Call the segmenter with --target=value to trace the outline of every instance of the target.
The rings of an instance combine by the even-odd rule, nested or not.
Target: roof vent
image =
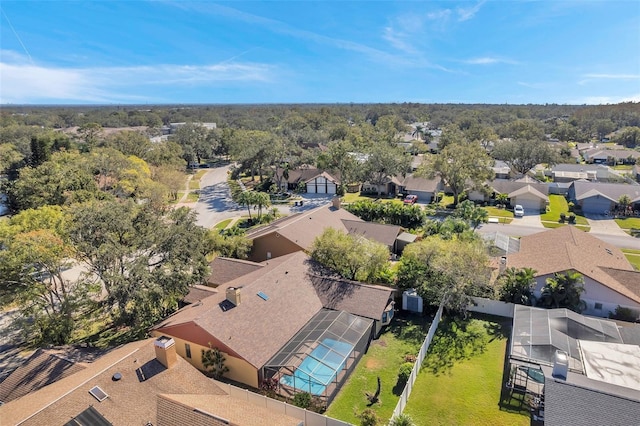
[[[112,376],[112,380],[114,381],[118,381],[122,379],[122,377],[121,373],[117,372]]]

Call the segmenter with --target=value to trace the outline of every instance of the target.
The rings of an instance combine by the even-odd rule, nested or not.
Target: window
[[[187,343],[185,343],[185,348],[186,356],[187,358],[191,358],[191,349],[189,344]]]
[[[602,310],[602,303],[595,303],[594,305],[594,309],[598,310]]]

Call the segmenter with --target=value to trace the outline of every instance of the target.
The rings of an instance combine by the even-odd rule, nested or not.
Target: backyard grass
[[[442,320],[438,332],[442,340],[439,344],[435,338],[430,353],[418,377],[404,412],[412,417],[416,425],[488,425],[497,426],[526,425],[530,424],[529,412],[525,406],[513,405],[503,409],[500,405],[502,396],[504,363],[507,340],[505,335],[509,326],[489,321],[475,320],[471,332],[463,333],[462,340],[468,340],[461,346],[466,346],[465,350],[460,351],[461,332],[452,329],[451,324]],[[473,343],[473,339],[483,340],[483,349],[478,350],[478,343]],[[432,349],[436,351],[435,356],[431,353]],[[481,328],[485,329],[483,337]]]
[[[640,270],[640,250],[628,249],[621,249],[628,261],[633,265],[636,270]]]
[[[221,230],[225,229],[233,219],[227,219],[217,223],[214,227],[214,229]]]
[[[555,194],[549,194],[549,211],[541,215],[541,219],[543,226],[550,228],[554,228],[559,226],[552,226],[551,223],[559,224],[561,213],[565,213],[566,217],[572,214],[576,215],[576,224],[588,227],[588,222],[586,218],[575,213],[570,213],[567,201],[564,196]]]
[[[368,401],[364,392],[375,393],[377,385],[377,376],[381,379],[380,403],[370,406],[385,423],[390,419],[404,386],[397,386],[397,379],[399,367],[405,362],[405,355],[417,355],[428,329],[429,324],[426,318],[415,316],[406,316],[400,317],[399,313],[390,326],[384,330],[379,339],[372,342],[367,353],[363,356],[349,378],[327,410],[325,414],[331,417],[355,424],[359,424],[360,420],[355,416],[367,408]]]

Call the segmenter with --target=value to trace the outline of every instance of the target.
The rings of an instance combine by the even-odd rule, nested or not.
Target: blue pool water
[[[285,375],[279,380],[283,384],[294,388],[297,390],[309,392],[314,395],[323,395],[327,385],[334,380],[338,372],[342,370],[347,359],[353,348],[351,344],[327,338],[304,359],[293,375]]]

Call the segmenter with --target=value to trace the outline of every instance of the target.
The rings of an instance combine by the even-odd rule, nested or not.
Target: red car
[[[416,203],[418,198],[417,195],[410,194],[406,196],[403,201],[404,204],[414,204]]]

